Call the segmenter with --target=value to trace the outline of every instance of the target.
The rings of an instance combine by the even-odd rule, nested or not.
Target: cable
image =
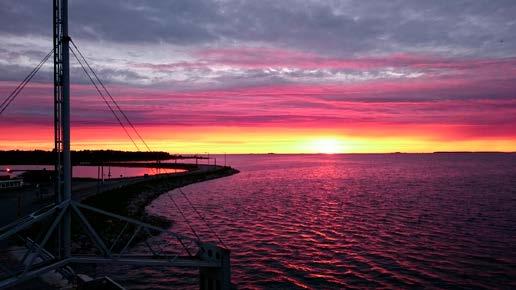
[[[11,93],[8,97],[6,97],[0,106],[0,116],[14,100],[25,87],[32,79],[36,73],[40,70],[43,65],[50,57],[54,51],[54,49],[52,49],[40,62],[24,79]]]
[[[179,191],[188,202],[191,207],[202,220],[203,220],[207,227],[215,236],[219,241],[225,248],[228,248],[217,233],[211,228],[209,224],[206,220],[201,214],[195,207],[190,200],[182,190],[181,188],[178,188]]]
[[[75,49],[97,81],[103,89],[107,95],[116,107],[123,117],[133,130],[136,135],[146,148],[148,152],[152,152],[148,145],[134,125],[119,105],[115,98],[111,94],[107,88],[87,60],[81,51],[71,38],[70,41]],[[159,174],[159,168],[154,168],[157,174]]]
[[[77,56],[77,55],[74,50],[70,47],[70,50],[80,65],[83,70],[86,74],[95,88],[106,104],[111,112],[115,117],[120,125],[122,127],[126,134],[137,149],[139,151],[140,151],[139,147],[129,133],[125,127],[125,126],[111,106],[108,101],[102,93],[97,85],[81,61]]]
[[[24,79],[2,103],[0,106],[1,109],[3,106],[2,113],[5,109],[19,93],[32,78],[39,70],[42,66],[48,59],[51,55],[53,53],[54,49],[52,49],[43,59]]]
[[[70,50],[80,65],[83,70],[86,74],[95,88],[106,104],[111,112],[115,117],[120,125],[122,127],[126,134],[137,149],[139,151],[141,150],[140,149],[125,127],[125,126],[111,106],[108,101],[102,93],[97,85],[81,61],[78,57],[74,50],[70,46]]]
[[[145,146],[148,151],[151,152],[150,148],[149,147],[145,141],[136,128],[121,108],[118,103],[111,94],[104,84],[90,65],[82,53],[73,40],[71,40],[72,45],[81,57],[96,79],[101,86],[119,111],[130,126]]]
[[[181,215],[189,227],[190,229],[197,238],[199,240],[201,239],[194,229],[187,218],[186,217],[183,212],[177,204],[171,195],[167,193],[168,194],[166,194],[173,203],[175,207],[176,207],[178,211]]]

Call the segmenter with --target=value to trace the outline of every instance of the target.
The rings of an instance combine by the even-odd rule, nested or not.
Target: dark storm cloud
[[[515,28],[516,1],[300,1],[290,0],[286,1],[178,0],[157,0],[153,1],[123,0],[71,0],[70,4],[71,32],[76,38],[102,40],[126,43],[157,43],[162,42],[180,45],[187,45],[240,42],[259,42],[327,53],[340,54],[399,51],[430,48],[445,50],[452,53],[476,54],[481,53],[506,54],[516,49],[516,39],[513,32]],[[51,0],[33,0],[27,1],[3,0],[0,6],[0,32],[12,34],[34,34],[51,35]]]
[[[336,74],[330,71],[315,71],[267,72],[263,70],[248,69],[244,73],[232,71],[213,72],[210,67],[184,68],[182,78],[174,78],[166,71],[158,77],[135,68],[131,71],[120,62],[113,62],[103,48],[139,46],[137,52],[158,51],[163,44],[178,46],[190,51],[204,47],[218,48],[256,46],[283,48],[293,51],[304,51],[328,57],[353,57],[357,55],[385,55],[400,53],[421,53],[454,56],[484,57],[488,56],[501,57],[514,56],[516,45],[515,29],[516,1],[407,1],[334,1],[294,0],[274,1],[270,0],[252,1],[226,0],[109,0],[70,0],[70,31],[72,36],[79,43],[93,44],[85,54],[97,59],[99,63],[113,63],[113,68],[101,68],[99,74],[109,83],[126,83],[134,85],[150,84],[161,86],[188,87],[206,85],[245,85],[305,81],[309,78],[329,79]],[[0,44],[0,80],[15,80],[23,78],[44,54],[46,49],[51,43],[51,0],[2,0],[0,4],[0,38],[11,40]],[[84,83],[88,81],[79,73],[77,82]],[[132,58],[131,53],[126,53],[122,58]],[[228,58],[237,59],[228,51]],[[211,78],[206,77],[211,74],[219,74]],[[175,69],[169,72],[179,72]]]
[[[168,41],[180,43],[195,43],[199,41],[207,41],[213,38],[203,25],[217,21],[211,16],[217,16],[208,3],[201,1],[122,1],[118,0],[110,1],[79,1],[69,1],[71,25],[70,30],[71,35],[81,38],[103,39],[118,42],[145,42]],[[8,0],[0,3],[0,32],[21,35],[25,34],[46,35],[50,36],[51,32],[52,0],[34,0],[26,1]]]

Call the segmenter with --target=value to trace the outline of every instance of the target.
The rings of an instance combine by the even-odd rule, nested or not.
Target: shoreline
[[[163,227],[168,227],[174,222],[163,217],[149,214],[144,209],[150,204],[159,196],[171,190],[191,184],[210,180],[230,176],[239,173],[238,170],[228,166],[208,165],[198,165],[192,164],[195,168],[183,173],[163,174],[148,177],[142,180],[112,189],[85,198],[81,201],[91,206],[127,217],[141,220],[144,222]],[[93,226],[100,231],[109,231],[109,226],[106,226],[101,220],[93,219]]]

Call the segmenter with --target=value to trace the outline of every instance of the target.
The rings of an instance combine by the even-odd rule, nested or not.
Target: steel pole
[[[62,91],[61,122],[63,149],[62,156],[63,160],[63,196],[62,200],[69,203],[72,199],[71,185],[72,171],[70,151],[70,87],[69,64],[69,44],[70,38],[68,32],[68,0],[59,0],[59,13],[60,21],[57,21],[58,29],[60,32],[60,38],[62,70],[61,69]],[[62,244],[64,257],[67,258],[71,256],[71,212],[67,209],[67,211],[63,217],[62,230]]]
[[[62,22],[63,36],[62,43],[63,71],[62,69],[63,77],[63,104],[62,108],[63,146],[64,186],[64,200],[71,200],[71,169],[70,144],[70,88],[69,65],[69,46],[68,25],[68,0],[62,0]]]

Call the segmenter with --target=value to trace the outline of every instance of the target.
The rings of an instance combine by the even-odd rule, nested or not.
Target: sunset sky
[[[289,1],[178,0],[134,1],[70,0],[70,33],[152,149],[180,153],[275,153],[357,152],[516,151],[516,1],[337,1],[309,0]],[[52,47],[52,0],[1,0],[0,5],[0,97],[2,101]],[[0,149],[49,149],[53,147],[52,63],[49,62],[15,101],[0,117]],[[71,58],[72,70],[72,149],[135,149],[75,61]]]

